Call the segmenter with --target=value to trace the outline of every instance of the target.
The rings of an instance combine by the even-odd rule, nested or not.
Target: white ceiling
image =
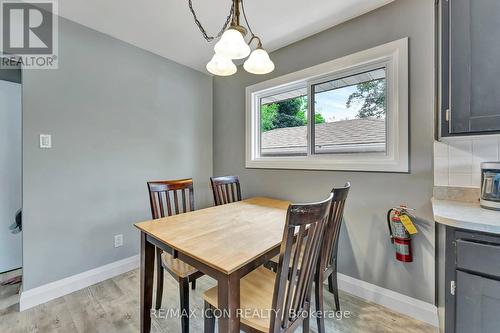
[[[213,44],[205,41],[194,22],[188,6],[188,0],[72,0],[59,2],[59,15],[157,54],[206,73],[205,66],[213,54]],[[272,51],[389,3],[395,0],[244,0],[249,21],[255,33],[261,36],[266,49]],[[192,0],[198,17],[209,33],[213,35],[220,29],[229,12],[231,0]]]

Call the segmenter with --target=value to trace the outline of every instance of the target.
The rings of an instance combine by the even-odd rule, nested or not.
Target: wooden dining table
[[[218,307],[223,316],[219,319],[219,332],[224,333],[240,332],[240,323],[237,313],[240,303],[240,279],[279,253],[285,224],[287,209],[291,202],[261,197],[255,197],[242,201],[135,224],[141,233],[141,332],[151,332],[151,314],[153,291],[153,277],[155,261],[155,246],[166,251],[176,251],[179,259],[183,261],[216,280],[218,284]]]

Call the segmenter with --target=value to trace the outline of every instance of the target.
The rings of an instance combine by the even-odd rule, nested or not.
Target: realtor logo
[[[52,0],[37,0],[26,2],[22,2],[18,0],[0,0],[1,6],[1,47],[2,57],[0,61],[0,68],[17,68],[21,65],[23,69],[33,68],[40,69],[52,69],[57,68],[57,44],[58,40],[57,29],[57,3]]]

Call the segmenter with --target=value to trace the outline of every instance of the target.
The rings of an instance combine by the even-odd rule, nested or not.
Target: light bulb
[[[245,41],[242,34],[238,31],[230,28],[224,32],[220,40],[216,44],[214,49],[217,54],[221,55],[230,59],[242,59],[246,57],[250,54],[250,48]]]
[[[206,66],[207,70],[211,73],[215,75],[222,76],[229,76],[236,73],[237,69],[235,65],[232,60],[226,57],[222,56],[216,53],[211,60]]]
[[[275,69],[275,65],[271,60],[267,52],[260,47],[252,52],[249,58],[245,61],[244,65],[244,69],[248,72],[254,74],[266,74],[271,72]]]

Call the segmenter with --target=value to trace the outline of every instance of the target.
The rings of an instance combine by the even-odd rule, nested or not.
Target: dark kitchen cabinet
[[[460,271],[457,271],[456,308],[456,333],[498,333],[500,330],[500,282],[495,280],[472,274]]]
[[[441,29],[442,33],[441,44],[441,136],[500,133],[500,40],[498,27],[500,27],[500,0],[441,0]]]
[[[443,285],[445,298],[444,333],[500,333],[500,235],[491,234],[446,227],[445,252],[445,280]]]

